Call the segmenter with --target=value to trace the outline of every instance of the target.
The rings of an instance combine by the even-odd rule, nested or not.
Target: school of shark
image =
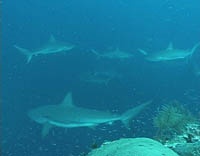
[[[79,107],[74,105],[71,92],[68,92],[61,103],[53,105],[45,105],[32,109],[27,113],[31,120],[43,125],[42,132],[42,137],[46,136],[53,127],[73,128],[84,127],[94,128],[102,124],[107,124],[112,125],[112,123],[116,121],[120,121],[124,124],[126,128],[130,128],[130,121],[143,111],[147,107],[152,103],[152,99],[149,100],[129,109],[121,114],[115,114],[105,111],[100,111],[83,107]],[[200,42],[196,43],[192,48],[185,49],[177,48],[176,49],[171,41],[167,47],[159,51],[145,50],[141,48],[136,49],[135,53],[126,51],[119,48],[114,48],[110,50],[106,50],[102,52],[98,50],[89,50],[91,54],[92,54],[100,60],[106,59],[107,60],[118,60],[121,62],[135,58],[137,53],[141,53],[144,59],[149,62],[156,62],[158,63],[176,61],[185,61],[192,62],[194,56],[200,53]],[[49,41],[38,49],[32,50],[27,49],[18,45],[14,45],[15,49],[25,56],[27,64],[30,64],[33,57],[38,57],[41,55],[50,55],[52,54],[69,52],[78,47],[71,43],[67,42],[63,42],[57,41],[53,35],[51,35]],[[117,74],[117,72],[96,71],[92,72],[84,73],[80,78],[81,80],[88,83],[93,83],[101,85],[101,84],[108,85],[109,82],[116,78],[120,79],[121,76]],[[200,76],[200,63],[191,63],[193,67],[194,71],[197,76]]]

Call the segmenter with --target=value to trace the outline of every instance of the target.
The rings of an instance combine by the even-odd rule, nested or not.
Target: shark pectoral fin
[[[49,132],[52,127],[53,126],[49,123],[47,122],[43,124],[42,132],[42,136],[43,138],[48,135]]]
[[[27,65],[31,60],[33,55],[28,55],[27,58]]]
[[[147,54],[148,56],[148,53],[142,49],[139,48],[138,51],[142,54],[146,56]]]

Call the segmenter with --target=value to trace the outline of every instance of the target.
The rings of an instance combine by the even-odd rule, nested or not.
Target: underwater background
[[[78,0],[61,0],[57,1],[49,0],[44,1],[32,0],[7,1],[1,0],[2,43],[1,58],[1,108],[2,115],[1,124],[1,149],[2,155],[11,156],[34,156],[42,155],[75,156],[89,152],[94,144],[98,146],[105,141],[110,141],[125,137],[153,137],[156,130],[152,123],[153,118],[160,107],[169,101],[176,100],[185,106],[195,117],[200,118],[200,47],[196,50],[195,54],[188,60],[168,62],[149,62],[138,52],[138,48],[146,49],[151,52],[167,48],[169,43],[173,41],[174,47],[185,49],[191,48],[200,41],[200,1],[196,0],[191,1],[187,0],[178,1],[172,0],[108,0],[97,1],[93,0],[82,1]],[[65,95],[70,90],[73,94],[74,104],[81,107],[120,113],[147,100],[153,100],[153,104],[134,119],[131,125],[131,130],[127,130],[122,123],[117,122],[112,125],[101,124],[94,129],[84,127],[67,129],[56,127],[45,138],[41,138],[41,125],[33,121],[27,116],[27,112],[33,108],[45,105],[58,104],[62,101]],[[76,47],[69,52],[36,56],[27,65],[25,57],[12,46],[19,45],[28,49],[36,49],[48,41],[52,34],[56,40],[73,43]],[[126,60],[121,60],[98,58],[91,52],[92,48],[102,52],[110,48],[119,48],[134,55],[134,57]],[[81,80],[82,74],[90,72],[100,72],[114,72],[115,76],[107,83],[89,83]]]

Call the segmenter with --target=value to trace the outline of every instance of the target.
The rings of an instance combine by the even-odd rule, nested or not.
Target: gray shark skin
[[[34,55],[35,56],[42,54],[46,55],[47,54],[58,53],[71,50],[71,49],[75,47],[75,46],[69,43],[64,43],[56,41],[53,35],[51,35],[49,42],[42,47],[36,50],[29,50],[24,48],[18,47],[20,46],[14,45],[14,46],[16,49],[27,57],[27,63],[29,63]]]
[[[168,47],[165,49],[164,50],[152,53],[148,53],[142,49],[138,49],[138,51],[142,53],[142,54],[146,56],[145,59],[149,61],[155,62],[168,61],[184,59],[192,56],[193,54],[200,45],[200,43],[198,43],[191,49],[178,49],[174,48],[172,43],[170,43]]]
[[[115,50],[108,51],[103,53],[103,54],[100,53],[95,50],[92,50],[93,53],[99,57],[103,58],[112,59],[121,59],[119,60],[128,59],[134,57],[134,55],[130,53],[128,53],[119,49],[120,48],[116,48]]]
[[[28,116],[33,120],[38,123],[43,124],[42,137],[46,136],[49,132],[50,129],[54,126],[67,128],[84,127],[94,127],[100,124],[106,123],[110,124],[114,122],[119,120],[123,122],[127,128],[128,127],[130,122],[129,122],[132,118],[136,116],[143,110],[152,102],[150,101],[146,102],[133,108],[128,110],[124,113],[122,115],[114,114],[107,112],[90,109],[79,107],[73,105],[72,97],[72,93],[68,93],[60,104],[56,105],[47,105],[43,106],[33,109],[28,112]]]

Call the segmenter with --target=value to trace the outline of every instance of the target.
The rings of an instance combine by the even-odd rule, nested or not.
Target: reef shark
[[[134,55],[130,53],[123,51],[118,48],[114,49],[116,50],[112,50],[105,52],[102,54],[93,49],[92,52],[95,54],[99,57],[111,59],[122,59],[120,60],[124,59],[128,59],[133,57]]]
[[[31,60],[33,56],[36,56],[40,54],[46,54],[44,55],[48,54],[57,53],[61,52],[68,51],[75,47],[73,44],[69,43],[58,42],[54,37],[55,36],[51,35],[48,43],[41,47],[41,48],[34,50],[30,50],[23,48],[20,47],[16,45],[14,45],[14,47],[27,57],[27,62],[28,64]]]
[[[106,111],[101,111],[80,107],[73,105],[72,94],[68,93],[60,104],[56,105],[49,105],[41,106],[37,108],[33,109],[28,112],[28,115],[30,118],[38,123],[43,124],[42,135],[43,137],[47,135],[48,134],[50,129],[54,126],[67,128],[84,127],[94,127],[104,123],[112,124],[114,121],[118,121],[119,120],[123,122],[128,129],[130,121],[132,118],[136,116],[143,110],[152,102],[150,101],[146,102],[139,105],[133,108],[128,110],[124,113],[120,115],[116,114],[113,114]]]
[[[84,74],[80,76],[80,80],[84,82],[89,83],[103,85],[107,85],[111,80],[116,79],[120,79],[121,77],[122,76],[118,73],[114,71],[97,71],[95,72],[90,72],[84,73]]]
[[[178,49],[174,48],[172,42],[170,42],[167,48],[161,51],[156,52],[152,53],[148,53],[142,49],[138,49],[138,51],[142,53],[144,55],[145,55],[147,60],[150,61],[155,62],[164,61],[168,61],[175,60],[184,59],[193,55],[193,54],[200,45],[200,43],[198,43],[191,49]]]

